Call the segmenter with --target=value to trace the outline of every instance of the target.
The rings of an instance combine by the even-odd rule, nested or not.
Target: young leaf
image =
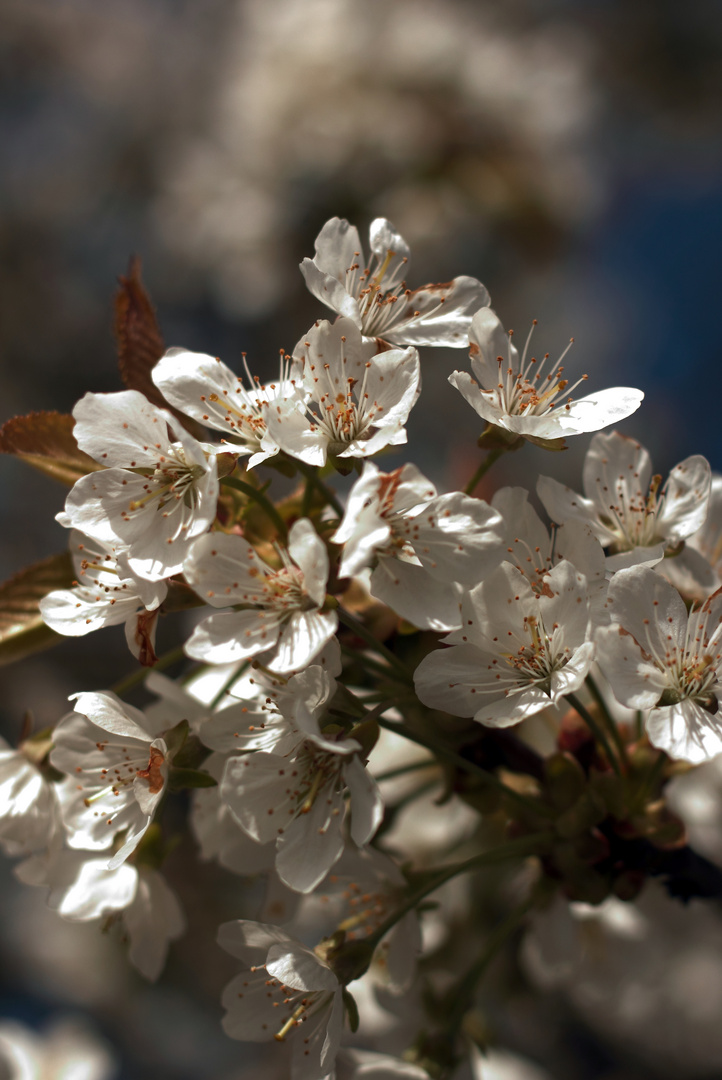
[[[73,432],[74,420],[71,415],[54,412],[37,412],[22,416],[17,416],[7,421],[0,430],[0,452],[13,454],[54,479],[71,487],[80,477],[101,468],[94,460],[78,448]]]
[[[126,387],[140,391],[152,403],[173,413],[188,431],[197,438],[205,438],[205,433],[201,425],[170,407],[168,403],[153,382],[151,376],[152,369],[164,354],[166,348],[153,305],[141,279],[141,263],[139,257],[133,257],[130,262],[128,274],[119,278],[120,287],[115,298],[115,331],[118,347],[118,356],[120,375]]]
[[[9,663],[49,647],[63,640],[62,636],[51,630],[43,621],[39,611],[39,601],[52,590],[71,587],[75,575],[69,553],[62,553],[36,563],[19,572],[0,586],[0,665]]]
[[[130,263],[128,276],[119,278],[120,285],[115,302],[115,332],[117,340],[120,376],[127,388],[141,391],[154,405],[167,408],[167,404],[150,377],[152,369],[165,352],[165,346],[153,306],[141,280],[140,259],[134,256]]]

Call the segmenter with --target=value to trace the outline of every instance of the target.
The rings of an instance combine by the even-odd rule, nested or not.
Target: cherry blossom
[[[63,1019],[56,1022],[41,1034],[34,1030],[14,1021],[0,1021],[0,1075],[9,1080],[94,1080],[111,1080],[118,1075],[118,1066],[107,1043],[86,1024],[75,1019]]]
[[[344,1013],[341,984],[327,962],[312,950],[296,941],[278,927],[244,920],[239,920],[221,925],[218,937],[220,947],[244,963],[244,971],[227,984],[222,997],[223,1007],[227,1010],[223,1022],[224,1031],[233,1038],[253,1042],[293,1040],[292,1080],[322,1080],[332,1070],[341,1037]]]
[[[564,560],[544,576],[544,590],[538,595],[518,569],[507,562],[463,599],[461,629],[453,632],[446,639],[452,648],[433,651],[417,667],[414,678],[417,694],[424,704],[461,716],[472,716],[478,722],[495,727],[507,727],[557,702],[580,687],[589,669],[595,649],[590,637],[590,608],[586,579]]]
[[[685,540],[683,551],[685,562],[695,560],[693,568],[685,580],[680,573],[676,573],[672,581],[687,599],[702,600],[722,584],[722,476],[712,473],[707,514],[701,527]],[[675,567],[676,560],[670,564]]]
[[[398,614],[422,629],[448,630],[460,626],[459,605],[462,591],[454,583],[475,584],[499,563],[501,548],[501,517],[487,503],[458,492],[437,496],[435,487],[412,465],[408,464],[389,474],[381,473],[372,462],[367,462],[362,476],[350,491],[344,518],[331,539],[344,546],[339,569],[340,576],[352,576],[369,564],[377,563],[371,578],[371,594],[386,603]]]
[[[140,392],[130,390],[107,394],[86,394],[73,411],[76,422],[74,434],[80,448],[107,468],[80,478],[69,493],[61,523],[67,523],[103,544],[116,545],[119,552],[126,553],[128,566],[136,575],[155,582],[179,572],[192,541],[207,530],[215,517],[218,494],[216,458],[182,428],[170,412],[154,407]]]
[[[120,915],[129,940],[129,960],[151,982],[158,978],[165,964],[169,943],[179,937],[185,929],[185,920],[177,898],[158,871],[146,866],[136,866],[127,861],[109,870],[107,858],[81,850],[70,850],[55,842],[46,853],[28,858],[16,868],[16,876],[26,884],[49,888],[48,906],[63,918],[75,922],[89,922]]]
[[[217,533],[209,534],[194,545],[184,567],[185,578],[212,607],[243,605],[242,609],[210,616],[199,624],[186,645],[187,655],[211,663],[227,663],[263,654],[264,664],[273,671],[286,672],[302,667],[315,657],[334,634],[338,624],[336,612],[321,610],[325,599],[329,565],[326,547],[308,519],[300,519],[290,529],[287,550],[279,549],[282,566],[275,570],[261,559],[255,549],[239,537]]]
[[[609,568],[615,571],[631,565],[655,565],[667,554],[684,563],[688,554],[683,549],[685,540],[701,527],[707,514],[711,480],[710,466],[704,457],[695,454],[674,467],[664,485],[660,475],[653,476],[650,455],[640,443],[617,432],[594,435],[585,459],[583,478],[584,497],[549,477],[540,477],[537,486],[538,494],[551,518],[558,523],[574,520],[588,521],[600,542],[608,551]],[[697,553],[692,553],[691,572],[705,562]]]
[[[73,588],[53,591],[40,600],[40,611],[46,624],[58,633],[68,636],[82,636],[102,627],[125,623],[127,642],[132,653],[144,664],[155,662],[154,644],[158,609],[168,593],[165,582],[151,582],[135,575],[122,557],[118,557],[115,546],[96,541],[73,529],[70,540],[70,546],[77,583]]]
[[[722,589],[715,592],[700,608],[689,613],[678,591],[651,568],[638,566],[621,571],[610,582],[608,601],[613,625],[598,631],[597,639],[599,663],[618,700],[627,707],[647,710],[646,729],[651,743],[674,758],[697,764],[722,753],[722,721],[717,713],[722,692]]]
[[[59,810],[56,791],[57,785],[49,781],[37,765],[22,748],[14,750],[0,737],[0,845],[8,854],[15,855],[42,849],[50,842],[59,821]]]
[[[122,844],[107,862],[108,869],[115,869],[134,851],[147,829],[164,790],[168,771],[166,742],[148,733],[146,719],[140,711],[122,702],[109,692],[77,694],[73,712],[61,720],[55,729],[51,762],[54,767],[70,775],[75,782],[73,795],[62,803],[61,809],[70,847],[89,850],[102,850],[112,847],[118,833],[124,833]]]
[[[505,530],[504,559],[514,565],[527,579],[536,593],[542,594],[545,587],[545,576],[557,562],[566,560],[586,577],[593,621],[598,624],[609,621],[606,608],[607,588],[607,574],[604,552],[589,523],[572,519],[562,526],[553,528],[550,534],[529,501],[529,494],[524,488],[506,487],[496,491],[492,499],[492,507],[502,515]]]
[[[377,786],[359,759],[360,744],[353,738],[322,734],[318,722],[337,687],[334,679],[322,669],[312,667],[297,677],[293,697],[281,703],[287,727],[273,752],[258,751],[228,759],[221,787],[221,796],[247,834],[262,845],[275,840],[278,852],[275,866],[282,881],[292,889],[305,893],[315,889],[344,850],[343,824],[348,794],[351,817],[350,834],[359,847],[367,843],[380,824],[383,808]]]
[[[625,418],[637,410],[644,396],[640,390],[624,387],[609,388],[575,400],[570,396],[586,375],[570,386],[562,365],[567,350],[547,369],[548,353],[540,361],[529,354],[532,332],[528,336],[521,358],[494,311],[483,307],[472,319],[470,338],[470,353],[473,376],[466,372],[455,371],[448,379],[482,419],[514,436],[541,444],[557,444],[566,437],[600,429]]]
[[[227,449],[237,454],[249,454],[248,468],[254,467],[279,453],[279,447],[267,429],[267,414],[276,401],[296,397],[296,385],[300,378],[300,364],[282,354],[279,377],[276,382],[264,384],[252,377],[244,358],[248,387],[219,358],[172,347],[152,370],[152,380],[172,406],[197,421],[226,435]]]
[[[393,349],[379,353],[373,342],[365,343],[356,325],[348,318],[339,318],[333,325],[325,320],[315,324],[297,347],[295,355],[303,362],[303,386],[309,403],[316,402],[316,408],[294,396],[278,402],[267,418],[269,434],[285,452],[310,465],[323,466],[328,458],[341,459],[371,456],[387,446],[405,443],[407,438],[404,426],[418,394],[420,374],[419,357],[415,348]]]
[[[399,905],[408,887],[405,877],[393,859],[372,847],[358,849],[350,843],[314,896],[327,917],[333,915],[337,929],[344,932],[346,941],[363,940],[377,930]],[[384,936],[376,949],[368,974],[374,981],[396,995],[407,992],[412,984],[422,946],[421,929],[418,911],[412,911],[403,916]]]
[[[387,219],[374,219],[370,228],[370,260],[367,265],[357,229],[344,219],[334,218],[326,223],[316,239],[314,259],[305,258],[300,266],[308,288],[318,299],[340,315],[352,321],[367,339],[379,339],[400,345],[465,347],[472,315],[490,302],[486,288],[474,278],[460,276],[447,283],[423,286],[412,291],[406,288],[405,279],[409,247]]]

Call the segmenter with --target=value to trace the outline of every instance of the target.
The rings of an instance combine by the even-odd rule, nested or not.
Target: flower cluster
[[[144,682],[156,699],[140,709],[112,691],[79,692],[52,732],[25,732],[18,748],[0,748],[0,841],[24,882],[48,889],[48,904],[69,921],[119,921],[130,941],[129,958],[149,979],[160,975],[169,943],[184,931],[182,907],[161,872],[172,847],[164,831],[164,805],[178,790],[192,791],[188,822],[201,858],[267,882],[261,911],[221,925],[217,941],[241,966],[223,993],[224,1029],[234,1039],[290,1044],[293,1079],[449,1076],[464,1057],[477,1075],[480,1063],[460,1034],[486,961],[459,975],[459,997],[434,970],[435,948],[448,932],[445,912],[471,904],[461,885],[485,865],[513,858],[536,858],[533,886],[510,926],[554,894],[596,904],[612,893],[630,902],[664,857],[640,862],[640,851],[682,842],[682,825],[663,801],[664,788],[678,761],[694,765],[722,752],[722,604],[718,483],[703,457],[688,457],[663,482],[641,445],[615,431],[593,436],[584,469],[584,495],[542,476],[536,489],[551,522],[545,525],[522,488],[501,488],[489,503],[473,495],[479,479],[501,453],[529,441],[556,451],[573,435],[599,430],[632,414],[643,393],[619,386],[576,398],[561,361],[533,355],[531,332],[520,355],[492,309],[485,286],[469,276],[410,290],[405,283],[408,245],[385,218],[371,224],[368,260],[355,227],[333,218],[300,268],[311,291],[336,317],[316,322],[282,360],[277,382],[266,384],[207,355],[171,348],[148,372],[162,405],[135,389],[85,396],[74,409],[76,447],[98,466],[75,480],[58,521],[69,531],[74,578],[43,596],[38,609],[49,630],[75,637],[121,622],[140,668],[124,689]],[[421,392],[420,347],[468,346],[472,371],[455,371],[449,379],[484,423],[479,445],[491,448],[464,491],[440,492],[411,462],[384,472],[373,458],[407,441],[406,422]],[[158,621],[191,608],[199,615],[183,646],[185,669],[177,681],[155,671]],[[365,1055],[346,1046],[347,1030],[370,1025],[382,1007],[399,1037],[392,1056]],[[296,485],[276,500],[268,488],[281,475]],[[429,992],[418,994],[417,964],[423,964]],[[348,479],[343,502],[329,477]],[[542,717],[547,731],[545,750],[534,723]],[[422,904],[433,893],[442,916]]]

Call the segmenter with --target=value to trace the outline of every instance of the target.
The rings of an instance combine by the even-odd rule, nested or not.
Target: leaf
[[[55,412],[37,412],[11,418],[0,428],[0,452],[13,454],[52,478],[71,487],[81,477],[101,467],[90,457],[79,449],[73,433],[74,421],[72,415]]]
[[[9,663],[47,648],[65,639],[51,629],[43,622],[39,610],[39,601],[52,590],[72,587],[74,571],[69,553],[65,552],[36,563],[19,572],[0,586],[0,665]]]
[[[165,353],[165,346],[153,306],[141,280],[141,265],[139,257],[132,257],[127,277],[119,277],[120,286],[115,302],[115,330],[118,346],[119,371],[125,386],[141,392],[155,405],[166,408],[167,403],[151,379],[151,370]]]
[[[127,276],[119,278],[120,287],[115,298],[115,331],[118,347],[118,359],[121,378],[127,388],[139,391],[154,405],[169,410],[195,438],[202,439],[206,436],[202,426],[170,406],[154,383],[151,376],[152,369],[165,353],[166,348],[153,305],[141,279],[141,260],[137,257],[132,257]]]

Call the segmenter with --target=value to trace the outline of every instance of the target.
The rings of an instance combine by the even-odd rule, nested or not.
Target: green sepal
[[[377,742],[380,734],[380,728],[377,719],[363,720],[353,725],[348,733],[348,737],[357,741],[361,746],[363,758],[367,759]]]
[[[133,856],[133,861],[136,866],[146,866],[157,871],[162,866],[167,853],[160,825],[156,822],[152,822],[148,827]]]
[[[170,791],[177,792],[185,789],[202,788],[209,788],[217,786],[217,781],[208,773],[195,769],[170,767],[168,781],[168,786]]]
[[[164,732],[163,737],[167,747],[168,755],[171,759],[175,758],[185,744],[190,730],[188,719],[183,719],[178,724]]]
[[[358,1030],[360,1019],[357,1005],[351,993],[344,987],[342,991],[343,1004],[345,1008],[351,1032],[354,1033]]]
[[[198,769],[210,754],[211,750],[202,744],[196,735],[190,734],[180,750],[174,755],[173,762],[174,767],[189,769]]]
[[[502,448],[505,450],[515,450],[521,447],[524,442],[524,438],[516,433],[511,432],[497,425],[488,422],[484,430],[477,440],[477,444],[480,449],[489,450]]]

